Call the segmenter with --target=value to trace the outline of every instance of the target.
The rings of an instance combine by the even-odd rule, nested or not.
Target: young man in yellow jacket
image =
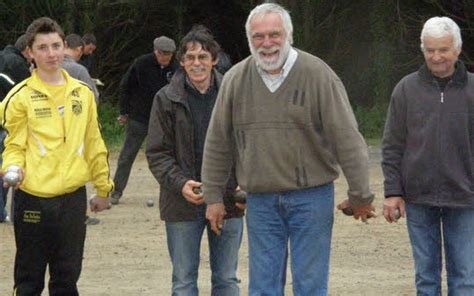
[[[101,211],[107,208],[109,203],[108,196],[113,188],[113,183],[109,176],[108,153],[100,133],[96,106],[93,94],[87,85],[70,77],[61,67],[64,56],[64,34],[58,23],[44,16],[34,21],[27,29],[28,49],[37,66],[31,77],[15,86],[8,94],[3,105],[3,125],[8,132],[3,155],[3,173],[15,170],[19,172],[19,181],[16,185],[14,225],[17,250],[15,261],[15,295],[40,295],[44,287],[44,276],[47,265],[50,273],[49,289],[50,295],[78,295],[76,283],[80,275],[86,229],[85,222],[87,203],[85,183],[91,180],[97,189],[97,195],[90,200],[91,211]],[[5,182],[4,186],[12,185]]]

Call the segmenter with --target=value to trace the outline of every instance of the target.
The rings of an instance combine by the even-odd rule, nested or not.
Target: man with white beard
[[[286,278],[287,255],[290,250],[294,295],[327,295],[329,263],[334,207],[334,181],[338,176],[338,164],[342,169],[349,184],[348,199],[339,205],[338,209],[351,208],[354,218],[364,221],[374,216],[372,202],[374,197],[369,188],[367,147],[358,129],[344,86],[338,76],[320,59],[291,46],[293,29],[291,19],[287,11],[279,5],[268,3],[256,7],[249,15],[246,25],[247,36],[252,55],[235,66],[227,72],[222,83],[206,137],[202,173],[204,199],[208,206],[206,215],[214,231],[218,232],[224,224],[225,207],[221,196],[231,167],[235,164],[238,183],[242,189],[248,192],[247,205],[247,219],[249,250],[249,295],[283,295]]]

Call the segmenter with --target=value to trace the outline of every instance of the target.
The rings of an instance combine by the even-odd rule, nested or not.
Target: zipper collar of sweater
[[[463,62],[459,61],[458,60],[455,64],[455,70],[453,74],[451,79],[452,83],[460,85],[464,85],[467,81],[467,71],[465,66]],[[425,62],[419,69],[418,72],[420,78],[429,83],[433,83],[437,82],[435,77],[428,68]]]

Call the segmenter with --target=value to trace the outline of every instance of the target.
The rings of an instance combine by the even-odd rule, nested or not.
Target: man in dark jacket
[[[441,295],[441,286],[442,256],[446,260],[448,295],[474,295],[474,193],[474,75],[467,72],[465,67],[458,59],[462,45],[460,30],[454,21],[446,17],[433,17],[426,22],[421,33],[421,48],[426,62],[418,71],[403,78],[394,89],[391,100],[382,144],[383,156],[382,164],[385,180],[384,216],[388,222],[397,222],[397,209],[403,217],[406,213],[408,230],[415,263],[417,295]],[[444,245],[444,257],[442,251]]]
[[[28,55],[27,56],[26,50],[27,44],[25,35],[21,35],[17,40],[14,46],[10,45],[7,45],[0,54],[0,73],[4,75],[0,75],[0,100],[2,100],[11,88],[16,84],[20,82],[30,76],[29,65],[30,61],[27,59]]]
[[[177,67],[177,65],[173,59],[173,55],[176,49],[175,42],[171,39],[165,36],[161,36],[154,40],[154,52],[147,54],[141,56],[135,60],[126,73],[121,82],[120,91],[120,114],[117,120],[121,124],[127,124],[126,134],[126,138],[119,156],[117,168],[114,179],[115,186],[114,191],[111,196],[111,203],[117,205],[127,184],[132,166],[138,152],[147,134],[150,112],[155,94],[164,86],[168,83]]]
[[[13,86],[30,76],[29,66],[30,60],[27,53],[27,43],[26,36],[22,35],[17,40],[14,46],[10,45],[7,45],[0,54],[0,101],[3,99]],[[9,220],[6,209],[5,208],[7,201],[8,188],[4,188],[0,185],[0,223]],[[1,164],[1,154],[4,149],[4,140],[6,136],[6,132],[0,127],[0,166]]]
[[[201,185],[201,171],[204,143],[208,126],[222,77],[214,68],[217,62],[218,45],[208,30],[202,27],[195,27],[182,39],[178,55],[181,67],[173,77],[169,85],[160,90],[155,97],[150,117],[146,153],[150,169],[160,184],[160,209],[161,217],[166,223],[168,247],[173,267],[172,295],[198,295],[197,280],[201,240],[204,229],[207,229],[212,275],[212,295],[222,295],[231,296],[240,295],[236,273],[239,246],[241,242],[243,222],[241,217],[244,213],[233,203],[232,194],[236,189],[235,176],[230,177],[224,197],[227,215],[219,234],[214,233],[205,217],[206,207],[203,195],[198,191]]]

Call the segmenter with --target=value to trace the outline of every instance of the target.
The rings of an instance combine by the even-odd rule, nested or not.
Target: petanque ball
[[[401,216],[399,208],[398,207],[395,211],[395,218],[396,220],[400,219]]]
[[[348,207],[343,209],[342,208],[342,212],[347,216],[351,216],[353,215],[353,211],[352,208]]]
[[[10,186],[14,187],[19,181],[19,173],[15,171],[7,171],[4,177],[4,179]]]
[[[240,191],[234,192],[233,195],[234,201],[238,203],[246,203],[247,199],[247,193],[245,191],[241,190]]]
[[[148,199],[146,204],[147,204],[148,207],[153,207],[154,206],[154,202],[153,199]]]
[[[203,193],[201,187],[194,187],[192,190],[194,194],[199,195],[201,195]]]

